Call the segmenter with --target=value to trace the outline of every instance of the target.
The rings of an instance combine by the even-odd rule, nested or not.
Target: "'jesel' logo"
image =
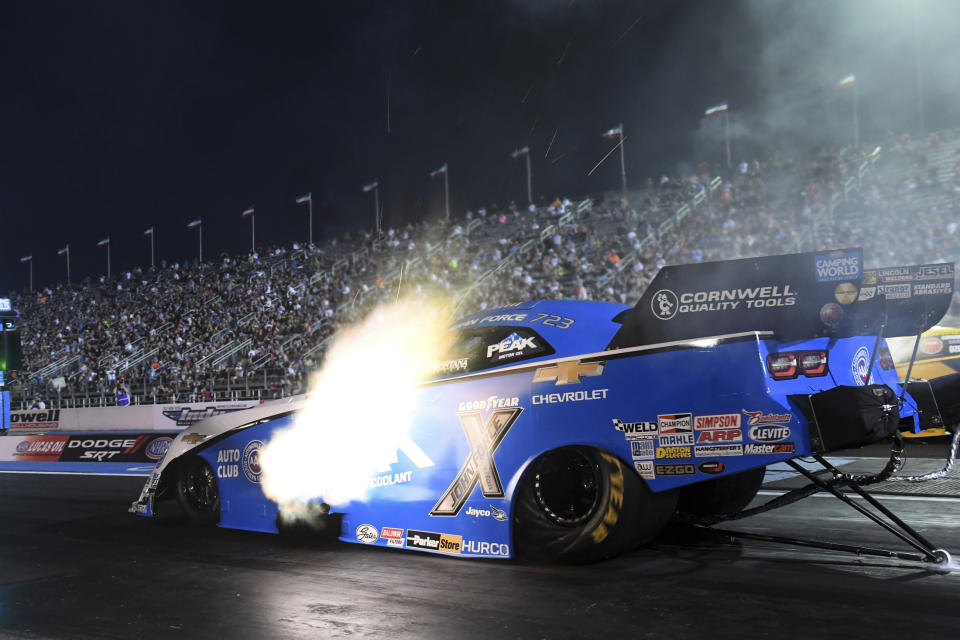
[[[471,453],[453,481],[430,512],[430,516],[454,516],[458,514],[475,486],[479,482],[483,496],[487,498],[502,498],[504,493],[501,481],[493,459],[493,454],[509,430],[522,412],[522,407],[495,410],[484,423],[478,410],[458,414],[462,427],[466,433]]]

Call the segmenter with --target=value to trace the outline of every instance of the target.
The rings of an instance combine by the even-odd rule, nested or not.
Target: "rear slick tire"
[[[614,556],[651,540],[674,514],[677,498],[676,491],[654,494],[631,468],[609,453],[585,446],[568,446],[545,453],[532,463],[522,479],[514,511],[514,535],[518,555],[539,560],[572,563],[587,563]]]
[[[176,492],[178,501],[190,520],[197,524],[206,525],[216,524],[220,519],[220,500],[216,476],[208,463],[201,457],[195,455],[187,457],[179,466],[176,483]]]

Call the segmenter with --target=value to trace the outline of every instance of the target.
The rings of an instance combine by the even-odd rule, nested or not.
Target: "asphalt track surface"
[[[124,511],[141,487],[144,478],[0,474],[0,638],[548,638],[766,638],[869,637],[956,638],[960,627],[960,573],[934,574],[915,563],[711,536],[680,526],[671,527],[652,546],[591,566],[550,566],[511,561],[477,561],[339,543],[293,541],[270,535],[191,526],[175,514],[157,521],[131,516]],[[908,550],[904,545],[834,498],[815,497],[728,527],[769,534],[797,535]],[[938,545],[960,555],[960,498],[892,497],[885,503]]]

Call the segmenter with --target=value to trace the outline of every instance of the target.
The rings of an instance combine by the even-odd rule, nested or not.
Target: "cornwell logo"
[[[430,516],[457,516],[470,494],[479,482],[484,498],[504,498],[503,487],[493,459],[494,453],[523,410],[522,407],[495,410],[484,423],[478,410],[458,414],[463,429],[466,435],[470,448],[470,454],[453,481],[430,512]]]
[[[731,311],[739,309],[757,309],[767,307],[795,306],[797,292],[791,289],[789,284],[758,287],[690,292],[686,292],[679,295],[668,289],[659,290],[651,297],[651,310],[655,317],[662,320],[670,320],[678,314],[720,311]]]
[[[208,407],[200,409],[193,409],[188,407],[162,411],[165,417],[176,422],[176,426],[187,426],[204,419],[219,415],[233,412],[243,410],[243,408],[236,408],[224,409],[213,407]]]
[[[604,363],[589,363],[585,364],[578,361],[569,360],[551,366],[538,368],[533,379],[533,383],[555,381],[555,385],[579,384],[584,377],[601,376],[605,367]]]

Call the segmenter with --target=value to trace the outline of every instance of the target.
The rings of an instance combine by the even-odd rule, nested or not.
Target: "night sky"
[[[96,242],[111,236],[113,272],[149,263],[148,226],[156,228],[157,257],[176,262],[197,257],[197,233],[186,229],[187,221],[203,217],[204,257],[249,251],[250,223],[239,216],[247,206],[256,206],[257,244],[286,244],[307,239],[307,208],[294,205],[296,195],[313,192],[315,240],[373,224],[373,197],[360,191],[364,183],[379,179],[386,226],[440,216],[442,185],[427,174],[448,161],[453,215],[487,203],[525,202],[525,172],[509,152],[528,143],[532,152],[535,200],[620,188],[616,153],[592,175],[585,175],[613,145],[600,134],[623,121],[628,178],[634,185],[651,176],[691,170],[702,159],[717,163],[722,157],[722,118],[703,118],[704,108],[728,100],[736,161],[780,147],[798,151],[850,142],[850,95],[832,88],[845,74],[856,73],[863,141],[880,140],[886,132],[929,131],[958,125],[960,4],[951,0],[710,0],[637,0],[626,2],[571,0],[491,0],[352,2],[34,1],[0,7],[0,292],[27,286],[28,268],[19,257],[33,254],[35,288],[65,280],[65,260],[55,252],[70,243],[73,282],[106,272],[106,255]]]

